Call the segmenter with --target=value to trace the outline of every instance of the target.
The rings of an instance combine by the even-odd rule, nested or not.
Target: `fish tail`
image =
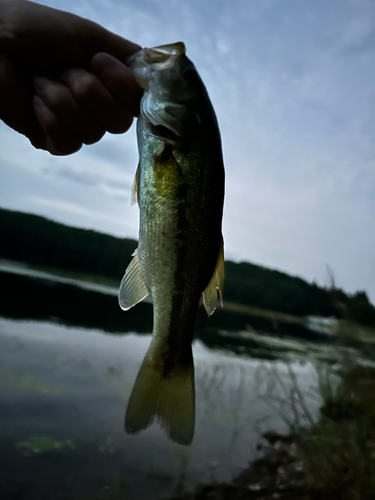
[[[166,371],[166,364],[158,353],[155,345],[151,344],[140,369],[128,404],[125,420],[125,429],[127,433],[136,433],[148,427],[156,419],[172,440],[180,444],[189,445],[193,439],[195,423],[195,399],[194,376],[194,367],[191,349],[186,361],[182,364],[176,365],[170,370]]]

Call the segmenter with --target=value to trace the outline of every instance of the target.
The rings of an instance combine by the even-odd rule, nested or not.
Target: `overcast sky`
[[[222,135],[226,173],[226,193],[224,217],[224,238],[227,258],[254,262],[325,284],[325,264],[331,265],[339,286],[350,292],[365,289],[375,304],[375,0],[114,0],[50,0],[46,5],[67,10],[100,23],[109,29],[144,46],[153,46],[183,40],[207,87],[217,113]],[[130,205],[130,189],[137,163],[136,137],[134,126],[127,134],[118,136],[108,135],[96,145],[87,146],[72,156],[58,158],[32,148],[26,139],[0,123],[0,206],[40,214],[71,225],[99,230],[120,236],[138,237],[138,207]]]

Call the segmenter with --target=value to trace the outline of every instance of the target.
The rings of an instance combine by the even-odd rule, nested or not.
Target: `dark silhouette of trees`
[[[70,227],[39,216],[0,209],[0,232],[1,236],[0,253],[1,258],[21,261],[36,265],[49,266],[74,271],[118,279],[120,281],[129,262],[132,254],[137,245],[137,241],[130,239],[122,239],[98,232]]]
[[[0,257],[32,264],[52,267],[115,279],[120,281],[137,245],[137,241],[130,239],[122,239],[90,230],[74,228],[35,215],[0,209]],[[333,272],[329,271],[330,284],[327,288],[323,288],[297,277],[246,262],[238,263],[227,261],[225,267],[225,279],[224,296],[225,300],[271,310],[297,315],[343,316],[337,305],[338,301],[344,305],[347,317],[367,325],[375,325],[375,308],[371,305],[365,292],[359,292],[349,297],[345,292],[335,287]]]

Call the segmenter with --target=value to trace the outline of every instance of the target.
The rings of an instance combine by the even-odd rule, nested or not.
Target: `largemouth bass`
[[[127,310],[151,294],[153,302],[153,331],[152,340],[141,367],[128,404],[125,421],[126,432],[133,433],[145,429],[156,419],[166,431],[170,438],[181,444],[190,444],[194,435],[195,411],[194,368],[191,346],[194,324],[201,295],[208,314],[212,314],[221,299],[224,275],[223,241],[221,229],[224,194],[224,171],[220,135],[215,114],[204,85],[191,61],[186,57],[184,43],[179,43],[141,50],[126,62],[144,89],[137,129],[139,163],[132,190],[132,200],[139,203],[140,215],[139,244],[121,282],[119,293],[119,302],[122,309]]]

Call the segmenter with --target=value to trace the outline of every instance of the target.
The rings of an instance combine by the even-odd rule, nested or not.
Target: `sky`
[[[371,0],[156,0],[53,0],[40,3],[72,12],[100,23],[108,29],[143,46],[149,47],[182,40],[205,83],[217,114],[221,131],[226,172],[226,193],[223,224],[226,258],[237,261],[248,261],[283,271],[327,286],[326,264],[333,269],[337,285],[350,293],[364,289],[375,304],[375,2]],[[27,140],[0,122],[0,206],[42,215],[69,225],[94,229],[123,237],[138,237],[138,207],[130,205],[130,191],[138,160],[135,126],[124,135],[107,135],[97,144],[84,147],[74,155],[56,158],[45,152],[34,150]]]

